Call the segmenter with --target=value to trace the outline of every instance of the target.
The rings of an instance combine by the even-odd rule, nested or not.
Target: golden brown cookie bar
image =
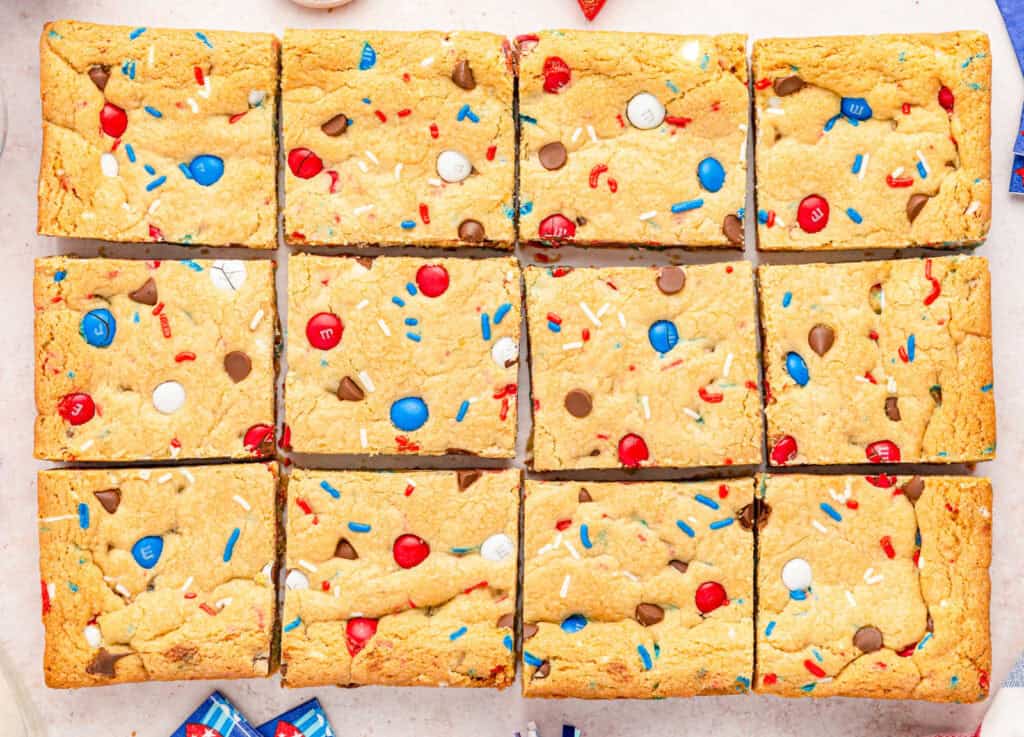
[[[513,238],[515,142],[513,80],[507,40],[498,35],[480,32],[317,30],[288,30],[285,34],[282,58],[283,144],[287,163],[285,174],[285,238],[290,244],[411,244],[427,246],[483,245],[508,249]]]
[[[759,268],[770,458],[771,465],[806,464],[925,462],[952,463],[994,459],[996,439],[991,340],[990,277],[986,260],[979,257],[954,256],[941,258],[835,264],[764,266]]]
[[[612,32],[547,31],[518,38],[520,85],[520,233],[523,240],[588,244],[675,245],[742,247],[749,95],[744,35],[734,34],[715,36],[682,36]]]
[[[75,688],[137,681],[263,677],[269,674],[276,602],[272,573],[277,557],[276,522],[277,464],[259,464],[91,470],[49,470],[38,474],[39,526],[43,611],[46,639],[44,661],[46,685],[55,688]]]
[[[697,266],[653,268],[528,268],[526,275],[534,418],[532,447],[535,470],[652,466],[687,467],[759,463],[762,458],[754,297],[751,266],[746,262]]]
[[[35,332],[36,458],[55,460],[108,461],[266,456],[274,453],[276,312],[273,262],[269,261],[188,260],[182,261],[147,261],[55,257],[37,259],[34,278]]]
[[[647,698],[740,693],[749,690],[753,671],[753,478],[739,478],[726,481],[613,483],[526,481],[523,608],[523,691],[526,696],[594,698]]]
[[[971,702],[983,699],[988,692],[991,664],[989,616],[991,529],[991,487],[987,478],[953,477],[764,475],[760,480],[758,495],[758,614],[756,691],[783,696],[843,696]]]
[[[940,34],[857,36],[764,39],[754,43],[753,64],[757,133],[756,137],[757,227],[759,248],[766,250],[837,249],[923,246],[952,247],[982,243],[988,231],[991,213],[990,146],[991,63],[988,37],[985,33],[965,31]]]
[[[39,188],[38,230],[40,234],[130,242],[168,241],[174,243],[275,248],[277,231],[276,148],[275,130],[279,48],[276,37],[266,34],[105,26],[74,21],[46,23],[40,43],[43,132]]]
[[[291,476],[288,493],[287,553],[282,644],[283,685],[296,687],[333,684],[432,685],[505,688],[513,682],[515,670],[513,651],[520,472],[513,469],[497,471],[448,471],[346,472],[297,469]]]
[[[427,455],[464,454],[503,458],[514,456],[517,415],[517,371],[520,325],[520,271],[514,258],[464,259],[375,258],[325,257],[297,254],[289,260],[288,371],[286,386],[286,418],[290,428],[292,446],[297,452],[376,454],[410,453]]]

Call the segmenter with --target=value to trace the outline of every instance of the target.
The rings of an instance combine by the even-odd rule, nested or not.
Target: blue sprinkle
[[[418,292],[416,285],[410,282],[406,284],[406,289],[410,296],[416,296]]]
[[[62,39],[63,37],[56,31],[51,29],[48,33],[49,37],[53,38]]]
[[[514,650],[513,649],[513,641],[510,635],[506,634],[502,641],[503,645],[510,651]]]
[[[495,310],[493,322],[496,325],[500,324],[501,322],[511,309],[511,303],[504,303]]]
[[[926,179],[928,175],[927,170],[924,165],[920,160],[917,164],[917,170],[919,174],[922,179]]]
[[[72,582],[68,582],[68,586],[70,590],[72,593],[76,593],[79,591],[79,587],[74,583]]]
[[[131,144],[125,144],[124,149],[128,158],[131,163],[136,163],[136,157],[134,149]]]
[[[137,311],[133,313],[133,322],[137,324],[140,322],[140,317],[138,312]]]
[[[932,633],[928,632],[922,639],[917,646],[918,651],[922,650],[925,645],[932,637]]]
[[[401,228],[405,230],[409,230],[414,229],[416,225],[415,221],[411,220],[405,220],[400,223]]]
[[[580,631],[586,627],[588,623],[586,617],[580,614],[573,614],[563,620],[560,626],[563,631],[569,634],[572,634]]]
[[[146,32],[147,28],[145,27],[139,27],[132,30],[129,34],[129,39],[134,40]]]
[[[370,532],[371,528],[369,524],[353,522],[349,522],[347,526],[350,531],[354,532],[365,533]]]
[[[986,393],[991,392],[993,388],[993,385],[994,384],[991,383],[984,385],[981,388],[981,392]]]
[[[375,66],[377,60],[377,56],[375,51],[369,43],[364,41],[361,52],[359,65],[359,69],[363,71],[369,70]]]
[[[457,121],[461,121],[465,119],[467,115],[470,111],[470,107],[468,103],[463,105],[460,109],[457,114]]]
[[[453,641],[458,639],[465,635],[468,630],[466,626],[462,626],[453,632],[449,635],[449,640]]]
[[[670,208],[672,213],[676,214],[700,208],[704,205],[703,199],[696,199],[687,201],[675,203]]]
[[[920,530],[917,530],[915,534],[915,545],[919,547],[921,546],[921,541],[922,541],[921,537]]]
[[[223,555],[223,561],[226,563],[230,561],[233,555],[234,546],[239,538],[241,532],[239,528],[234,528],[226,544]]]
[[[340,498],[340,492],[327,481],[323,479],[320,484],[321,488],[333,497],[333,498],[338,499]]]
[[[826,123],[824,127],[824,131],[827,132],[831,131],[835,124],[835,122],[841,117],[838,115],[829,119]]]
[[[697,494],[695,497],[696,501],[712,509],[716,510],[720,508],[720,505],[712,499],[702,494]]]
[[[593,547],[592,543],[589,536],[589,529],[588,525],[584,523],[580,527],[580,533],[581,543],[585,549],[589,549]]]
[[[643,663],[644,670],[650,670],[653,666],[653,662],[649,653],[643,645],[637,645],[637,651]]]
[[[764,634],[765,634],[765,637],[770,637],[774,630],[776,626],[776,622],[771,620],[766,627]]]
[[[146,185],[146,191],[152,191],[161,186],[166,180],[166,176],[161,176]]]
[[[806,693],[812,692],[816,687],[816,683],[812,682],[804,685],[799,688]]]
[[[474,123],[479,123],[480,118],[470,107],[467,103],[459,112],[458,120],[460,121],[467,118]]]
[[[367,105],[371,104],[371,99],[367,97],[362,99],[362,102]]]
[[[418,325],[418,318],[408,317],[403,322],[408,326],[414,326]]]
[[[397,296],[393,296],[392,298],[392,302],[396,305],[400,307],[404,307],[405,306],[405,302],[401,298]]]
[[[148,105],[144,107],[144,110],[152,116],[156,118],[163,118],[163,113],[156,108]]]
[[[472,547],[456,547],[450,549],[450,552],[456,555],[463,555],[472,551],[476,548]]]
[[[208,47],[212,49],[213,47],[212,43],[210,42],[205,34],[201,32],[196,32],[195,35],[200,41]]]
[[[702,71],[706,70],[710,61],[710,57],[706,52],[702,57],[700,64],[700,67]]]
[[[952,676],[950,680],[951,687],[956,687],[959,681],[959,680],[958,676]]]
[[[540,658],[538,658],[528,651],[523,650],[523,655],[524,661],[529,665],[534,667],[538,667],[544,663]]]
[[[555,333],[561,333],[561,326],[553,321],[549,321],[548,326],[549,330]]]
[[[863,162],[863,155],[858,153],[855,157],[853,165],[851,171],[854,174],[858,174],[862,168]]]
[[[183,163],[179,163],[179,168],[181,172],[182,172],[186,179],[192,179],[192,174],[187,164]],[[153,171],[149,173],[154,173]]]
[[[830,505],[828,503],[822,502],[819,507],[830,517],[837,522],[842,522],[842,516]]]
[[[185,265],[192,270],[196,272],[203,272],[203,267],[199,263],[191,259],[185,259],[180,262]]]
[[[729,526],[734,523],[734,519],[730,517],[720,520],[715,521],[710,524],[710,529],[715,530],[721,529]]]
[[[861,214],[854,208],[850,207],[851,208],[847,208],[846,213],[850,219],[852,221],[856,224],[860,224],[863,222],[863,218]]]
[[[913,362],[915,360],[916,350],[916,339],[914,334],[912,334],[908,337],[907,346],[907,353],[909,362]]]
[[[407,332],[406,335],[407,338],[415,342],[421,342],[421,335],[411,332]]]
[[[736,680],[745,688],[749,689],[751,684],[750,679],[743,676],[737,676]]]
[[[520,114],[519,117],[521,122],[536,125],[537,123],[537,119],[526,115]]]
[[[803,590],[790,590],[790,598],[794,600],[802,601],[807,598],[807,592]]]
[[[481,313],[481,325],[482,337],[484,341],[491,341],[491,332],[490,319],[488,313]]]
[[[676,523],[678,528],[688,536],[692,538],[695,537],[695,533],[693,529],[687,524],[681,520],[677,520]]]
[[[300,626],[302,621],[300,617],[296,617],[295,619],[288,623],[284,625],[283,630],[285,632],[290,632]]]
[[[88,529],[90,525],[90,518],[88,505],[84,503],[80,503],[78,506],[78,510],[79,524],[81,529]]]
[[[463,400],[460,406],[456,416],[456,422],[462,422],[466,415],[470,406],[470,402],[467,400]]]
[[[66,278],[67,274],[66,270],[59,270],[54,273],[53,278],[54,282],[58,282],[58,283],[62,281]]]
[[[817,648],[812,648],[812,653],[814,657],[819,663],[824,661],[823,657],[820,652]]]
[[[528,201],[521,204],[520,209],[520,215],[525,216],[529,215],[533,209],[533,201]]]
[[[677,94],[681,91],[676,84],[670,80],[666,80],[666,85],[673,93]]]
[[[154,167],[149,164],[145,164],[144,168],[147,173],[151,175],[155,175],[156,171]]]
[[[790,305],[792,300],[792,293],[788,291],[784,293],[782,301],[782,307],[787,309]]]

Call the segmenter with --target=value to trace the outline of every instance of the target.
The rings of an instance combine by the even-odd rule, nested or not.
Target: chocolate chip
[[[777,96],[782,97],[793,94],[803,89],[806,85],[805,81],[800,77],[796,75],[792,75],[774,80],[773,85],[773,90]]]
[[[635,610],[635,617],[638,622],[644,626],[650,626],[661,622],[664,618],[664,610],[660,606],[650,603],[639,603]]]
[[[336,137],[346,132],[348,125],[348,119],[345,114],[339,113],[321,125],[321,129],[326,136]]]
[[[544,679],[549,675],[550,671],[550,665],[549,661],[545,660],[540,665],[534,672],[532,677],[534,680],[539,679]]]
[[[682,268],[674,266],[662,267],[659,271],[656,281],[657,288],[664,294],[669,295],[678,293],[684,288],[686,279],[685,274]]]
[[[918,476],[914,476],[902,486],[902,493],[912,502],[916,503],[923,493],[925,485],[924,480]]]
[[[468,470],[457,470],[457,477],[458,487],[460,491],[464,491],[482,476],[482,472],[479,470],[472,469]]]
[[[349,560],[355,560],[359,558],[358,554],[354,547],[346,538],[341,538],[338,542],[334,553],[334,557]]]
[[[681,573],[686,573],[688,569],[688,563],[677,559],[673,559],[675,560],[670,561],[669,565]]]
[[[941,386],[935,385],[929,388],[929,392],[931,397],[937,406],[942,406],[942,391]]]
[[[880,630],[872,626],[865,626],[857,630],[853,637],[853,644],[864,653],[869,653],[877,651],[881,649],[883,645],[883,636]]]
[[[744,529],[749,531],[753,529],[756,523],[758,530],[762,529],[766,526],[772,510],[770,506],[761,499],[756,499],[751,503],[741,508],[737,514],[737,518],[740,524]]]
[[[868,297],[871,308],[875,314],[881,314],[883,302],[883,288],[880,283],[876,283],[870,288]]]
[[[886,398],[885,403],[885,412],[888,419],[892,421],[901,421],[901,416],[898,404],[898,397],[891,396]]]
[[[934,622],[932,616],[929,611],[927,615],[926,623],[926,627],[927,631],[933,633],[934,631]]]
[[[592,399],[588,392],[581,389],[573,389],[566,394],[564,402],[565,409],[574,417],[581,418],[588,416],[591,412],[593,406]]]
[[[808,342],[812,350],[819,356],[824,356],[834,344],[834,330],[828,326],[819,324],[812,327],[808,334]]]
[[[104,648],[100,648],[89,665],[86,668],[86,672],[91,675],[97,675],[112,678],[116,676],[115,666],[118,661],[133,654],[132,652],[122,653],[112,653]]]
[[[911,194],[908,199],[906,207],[906,211],[909,222],[913,223],[929,200],[929,196],[919,193]]]
[[[158,298],[158,293],[156,284],[154,278],[148,278],[144,284],[129,294],[130,299],[138,303],[152,306],[156,305]]]
[[[110,67],[107,65],[93,65],[88,71],[88,75],[90,79],[100,91],[104,91],[110,76]]]
[[[474,75],[468,60],[461,59],[454,65],[451,77],[453,82],[459,87],[465,90],[471,90],[475,88],[476,84]]]
[[[243,380],[250,374],[252,366],[250,358],[245,352],[239,351],[233,351],[225,355],[224,360],[224,369],[233,382],[237,383]]]
[[[498,618],[496,625],[499,628],[507,628],[511,629],[514,628],[515,616],[513,613],[507,613]]]
[[[586,488],[581,488],[578,494],[578,503],[586,503],[594,501]]]
[[[484,241],[485,237],[485,231],[484,227],[478,220],[468,219],[461,222],[458,228],[458,235],[460,240],[472,243],[478,243]]]
[[[556,170],[562,168],[565,164],[567,160],[567,151],[564,145],[560,142],[551,142],[540,148],[538,154],[541,165],[548,170]]]
[[[356,262],[360,264],[364,268],[368,270],[372,269],[374,261],[373,257],[359,256],[355,257]]]
[[[533,623],[527,622],[523,622],[523,640],[529,639],[536,635],[539,629],[537,625]]]
[[[365,397],[365,392],[351,377],[347,376],[341,380],[336,393],[339,400],[344,401],[362,401]]]
[[[743,221],[736,215],[731,213],[726,215],[723,221],[722,228],[723,233],[731,244],[742,246],[744,243]]]
[[[121,492],[119,488],[109,488],[111,489],[102,490],[94,492],[94,495],[105,510],[110,514],[115,514],[121,501]]]

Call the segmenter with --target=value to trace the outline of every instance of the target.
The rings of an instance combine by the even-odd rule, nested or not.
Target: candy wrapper
[[[935,735],[931,737],[1024,737],[1024,719],[1021,715],[1024,711],[1024,654],[1017,661],[1014,667],[992,699],[991,704],[980,726],[973,733],[963,734],[955,734],[951,733]]]
[[[582,733],[581,730],[573,725],[564,724],[561,733],[562,737],[582,737]],[[536,724],[532,721],[528,723],[526,737],[541,737]],[[521,732],[516,732],[514,737],[522,737]]]
[[[214,691],[169,737],[262,737],[220,692]]]
[[[259,726],[257,730],[262,737],[336,737],[318,699],[314,698],[303,703]]]

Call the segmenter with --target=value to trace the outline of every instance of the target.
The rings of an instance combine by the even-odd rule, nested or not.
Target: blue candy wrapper
[[[1019,0],[995,0],[1001,12],[1021,69],[1024,73],[1024,4]]]
[[[1019,155],[1024,155],[1024,105],[1022,108],[1021,119],[1017,129],[1017,133],[1013,150],[1014,154]]]
[[[1016,154],[1014,157],[1011,174],[1009,190],[1011,194],[1020,195],[1024,195],[1024,155]]]
[[[261,737],[257,732],[221,693],[214,691],[169,737]]]
[[[262,737],[336,737],[328,721],[325,713],[318,699],[313,698],[259,726],[257,730]]]

